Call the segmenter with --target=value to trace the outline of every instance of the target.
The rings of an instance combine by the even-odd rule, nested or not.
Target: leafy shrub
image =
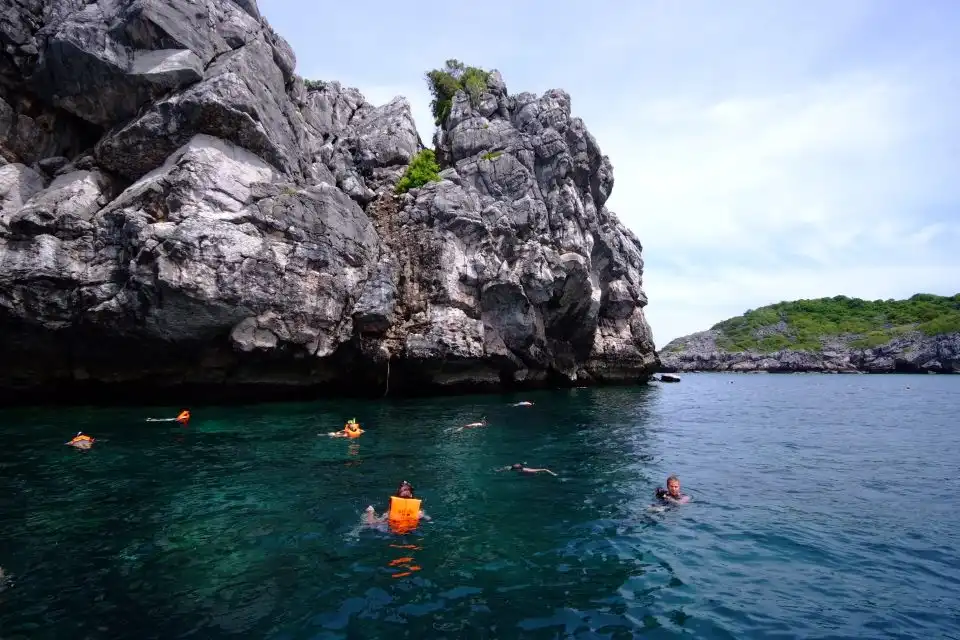
[[[451,59],[446,61],[444,69],[434,69],[426,74],[428,85],[433,97],[431,108],[437,126],[441,126],[450,115],[453,97],[461,90],[466,92],[474,106],[478,105],[480,96],[488,89],[489,73],[477,67],[468,66],[456,59]]]
[[[492,152],[487,152],[480,157],[484,160],[491,161],[496,159],[502,155],[503,151],[496,151]]]
[[[430,149],[424,149],[414,156],[408,165],[404,174],[398,182],[395,188],[396,193],[405,193],[411,189],[421,187],[432,181],[439,181],[440,167],[436,160],[435,152]]]
[[[326,88],[326,83],[322,81],[316,80],[304,79],[305,88],[309,91],[321,91]]]

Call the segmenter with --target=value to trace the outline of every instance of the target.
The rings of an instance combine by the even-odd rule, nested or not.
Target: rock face
[[[871,348],[858,348],[850,345],[857,336],[844,336],[825,341],[821,352],[784,350],[772,353],[742,352],[730,352],[718,347],[717,340],[723,336],[717,329],[679,338],[666,345],[660,353],[663,372],[692,371],[761,372],[785,373],[800,372],[845,373],[960,373],[960,333],[926,336],[919,332],[906,333],[885,344]]]
[[[641,243],[603,206],[613,186],[612,167],[560,91],[509,96],[498,73],[477,105],[460,94],[439,137],[438,155],[448,161],[442,180],[397,198],[392,189],[412,156],[422,148],[406,98],[375,108],[358,92],[334,82],[306,84],[294,74],[295,54],[261,17],[254,0],[13,0],[0,14],[0,209],[0,392],[7,399],[93,393],[170,397],[269,394],[281,389],[384,394],[560,383],[643,382],[659,365],[643,310]]]

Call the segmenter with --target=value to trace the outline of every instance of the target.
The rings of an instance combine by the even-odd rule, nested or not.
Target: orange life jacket
[[[183,411],[177,416],[176,421],[182,424],[184,424],[188,422],[190,418],[190,411]]]
[[[361,436],[361,429],[359,424],[355,422],[351,422],[346,424],[344,430],[347,436],[347,437],[354,438]]]
[[[402,498],[395,496],[391,496],[391,500],[388,519],[391,529],[397,533],[406,533],[415,529],[419,522],[420,514],[421,499],[411,498]]]

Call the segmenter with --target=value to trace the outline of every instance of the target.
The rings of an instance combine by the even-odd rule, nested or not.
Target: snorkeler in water
[[[543,472],[548,473],[556,477],[558,475],[549,469],[541,468],[530,468],[518,463],[497,470],[500,471],[515,471],[519,473],[532,475]]]
[[[480,428],[488,426],[488,423],[485,417],[481,417],[481,421],[477,422],[470,423],[455,429],[454,432],[458,432],[467,429],[476,428]]]
[[[190,411],[185,409],[180,412],[175,418],[165,418],[161,419],[155,418],[146,418],[145,422],[176,422],[185,427],[188,425],[191,417]]]
[[[667,488],[658,487],[655,492],[655,496],[661,505],[676,504],[683,504],[690,501],[690,497],[682,492],[679,478],[675,475],[671,475],[666,479]]]
[[[83,434],[82,432],[78,432],[77,435],[65,444],[83,450],[87,450],[91,449],[95,439],[88,435]]]
[[[351,418],[345,425],[343,430],[336,432],[331,432],[327,434],[331,437],[337,437],[358,438],[361,434],[365,432],[360,426],[354,418]]]

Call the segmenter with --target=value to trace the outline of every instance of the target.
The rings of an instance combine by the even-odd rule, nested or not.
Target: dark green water
[[[0,595],[0,638],[467,638],[792,637],[960,638],[960,480],[960,376],[746,376],[690,375],[681,384],[647,388],[568,391],[527,395],[535,407],[510,407],[520,396],[459,397],[433,400],[267,405],[236,408],[194,407],[190,427],[143,421],[157,409],[10,410],[0,413],[4,445],[0,452],[0,565],[12,579]],[[433,520],[406,537],[359,527],[361,512],[370,503],[382,512],[400,480],[411,481]],[[671,471],[678,473],[695,502],[663,513],[648,513],[652,491]],[[552,468],[559,476],[520,477],[494,470],[517,461]],[[316,436],[338,428],[353,416],[368,430],[357,442]],[[81,428],[98,439],[87,453],[62,445]],[[404,556],[421,570],[397,579],[391,562]],[[489,427],[452,434],[449,429],[486,415]]]

